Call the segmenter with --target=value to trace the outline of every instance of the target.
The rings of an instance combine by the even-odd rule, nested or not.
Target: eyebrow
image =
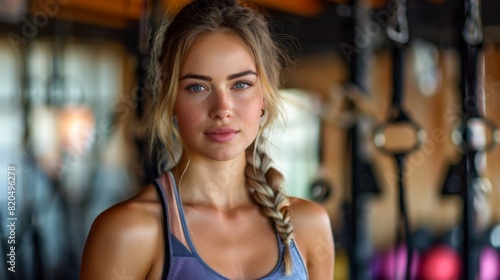
[[[246,71],[234,74],[228,76],[227,79],[230,80],[241,77],[248,75],[253,75],[257,76],[257,73],[251,70],[247,70],[249,71]]]
[[[178,79],[181,80],[187,79],[189,78],[202,80],[211,82],[212,80],[210,77],[201,75],[193,74],[187,74]],[[247,70],[239,73],[229,75],[226,80],[230,80],[234,79],[248,75],[253,75],[257,76],[257,73],[251,70]]]

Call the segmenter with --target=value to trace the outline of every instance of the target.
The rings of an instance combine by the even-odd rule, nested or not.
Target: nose
[[[213,118],[223,120],[232,116],[233,113],[232,108],[232,104],[230,94],[225,91],[221,89],[217,89],[219,90],[215,90],[212,94],[212,106],[210,112],[210,117]]]

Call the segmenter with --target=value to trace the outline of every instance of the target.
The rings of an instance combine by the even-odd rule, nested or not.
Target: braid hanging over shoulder
[[[246,157],[247,165],[246,169],[247,183],[251,195],[254,200],[261,208],[261,212],[272,220],[274,226],[285,246],[284,255],[284,259],[286,275],[290,275],[292,271],[292,264],[290,246],[293,239],[293,228],[290,215],[290,202],[287,195],[283,191],[282,186],[284,179],[281,173],[271,166],[272,162],[268,155],[261,149],[257,146],[251,145],[246,151]]]

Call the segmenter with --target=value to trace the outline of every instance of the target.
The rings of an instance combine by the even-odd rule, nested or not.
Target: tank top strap
[[[164,218],[168,224],[168,228],[165,229],[167,233],[174,235],[182,244],[186,245],[188,244],[184,234],[182,222],[181,217],[179,211],[178,198],[177,191],[173,175],[169,170],[161,176],[155,180],[157,184],[159,184],[162,194],[164,198],[167,211],[165,218]]]

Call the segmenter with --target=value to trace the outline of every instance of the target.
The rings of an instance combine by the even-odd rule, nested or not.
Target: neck
[[[246,161],[244,153],[240,156],[230,161],[212,161],[190,158],[185,154],[183,154],[178,164],[172,170],[180,192],[182,200],[184,205],[206,206],[213,207],[222,210],[227,210],[244,205],[248,204],[251,200],[246,184],[246,177],[245,173]]]

